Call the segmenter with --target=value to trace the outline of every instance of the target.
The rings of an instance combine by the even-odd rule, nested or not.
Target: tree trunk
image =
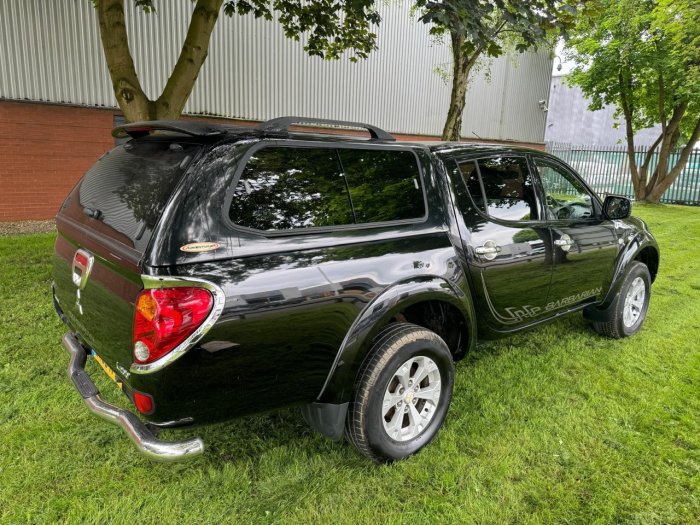
[[[660,199],[665,191],[669,188],[682,172],[686,165],[695,144],[700,138],[700,118],[696,123],[689,139],[681,151],[680,157],[671,170],[666,173],[660,172],[658,177],[653,186],[648,193],[645,200],[646,202],[657,203]],[[678,141],[677,135],[670,140]],[[666,162],[669,160],[667,156]]]
[[[112,81],[114,93],[118,104],[128,121],[149,120],[155,118],[151,102],[144,93],[135,70],[134,63],[128,45],[126,26],[124,14],[124,0],[100,0],[97,6],[97,11],[103,50]]]
[[[132,56],[129,49],[124,12],[124,0],[98,0],[97,9],[102,43],[117,102],[127,121],[131,122],[145,120],[174,119],[179,117],[192,90],[201,68],[207,56],[211,34],[216,23],[223,0],[197,0],[183,46],[177,62],[161,96],[155,101],[150,100],[144,92],[137,76]]]
[[[634,140],[633,117],[633,106],[632,102],[628,97],[631,92],[622,69],[618,76],[620,102],[622,107],[625,123],[626,138],[629,167],[636,200],[642,200],[646,197],[644,184],[641,177],[646,178],[646,168],[640,174],[636,159],[636,154]]]
[[[465,54],[462,49],[465,40],[460,36],[453,34],[451,36],[452,44],[453,66],[452,87],[448,112],[442,134],[442,139],[449,141],[459,141],[461,137],[462,116],[464,110],[466,93],[469,81],[469,75],[473,67],[481,52],[479,47],[471,54]]]

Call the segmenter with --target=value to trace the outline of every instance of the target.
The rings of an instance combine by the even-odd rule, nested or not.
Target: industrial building
[[[378,3],[382,21],[377,31],[379,48],[368,59],[353,63],[345,58],[330,62],[304,54],[303,44],[286,38],[280,25],[248,16],[220,17],[212,37],[209,54],[185,109],[187,114],[249,122],[289,115],[371,122],[397,135],[399,139],[436,139],[440,134],[447,111],[450,89],[445,73],[450,71],[451,55],[447,42],[436,42],[412,11],[410,3]],[[0,221],[52,218],[63,197],[96,159],[115,144],[110,131],[120,117],[101,47],[96,14],[90,0],[3,0],[0,9]],[[467,140],[512,141],[542,148],[545,136],[546,106],[550,88],[552,60],[548,51],[503,56],[480,70],[469,88],[461,133]],[[152,98],[157,98],[179,54],[194,4],[188,1],[168,2],[156,1],[156,14],[145,14],[126,1],[129,44],[144,91]]]

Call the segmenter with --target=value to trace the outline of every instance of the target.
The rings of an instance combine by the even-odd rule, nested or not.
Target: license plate
[[[123,382],[116,374],[106,363],[106,362],[95,353],[94,350],[91,350],[91,354],[94,359],[101,367],[107,376],[115,382],[120,390],[123,390]]]

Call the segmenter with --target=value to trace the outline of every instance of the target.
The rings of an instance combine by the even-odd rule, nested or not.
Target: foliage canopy
[[[700,3],[695,0],[592,0],[593,15],[580,19],[567,46],[569,57],[575,61],[576,67],[569,78],[572,83],[578,85],[590,100],[590,109],[595,110],[609,104],[616,105],[618,115],[624,118],[632,180],[637,199],[656,202],[682,171],[693,147],[700,137]],[[641,163],[636,157],[634,137],[635,131],[661,124],[661,132]],[[651,165],[656,152],[659,156],[656,165]]]
[[[452,90],[449,108],[442,136],[444,140],[459,140],[466,93],[470,75],[480,57],[498,57],[503,53],[506,45],[511,43],[519,53],[545,43],[552,33],[564,33],[573,23],[577,12],[576,3],[556,0],[447,0],[438,2],[426,0],[416,0],[416,6],[422,12],[421,21],[433,25],[430,29],[431,34],[439,36],[449,35],[453,54],[452,75]]]

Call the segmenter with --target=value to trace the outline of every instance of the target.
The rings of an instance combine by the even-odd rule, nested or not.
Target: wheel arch
[[[659,249],[655,240],[647,232],[639,232],[631,241],[627,243],[618,256],[616,263],[610,288],[605,298],[599,305],[595,305],[588,307],[584,310],[584,315],[588,320],[597,321],[606,317],[608,309],[611,305],[619,292],[623,281],[630,263],[637,261],[646,265],[649,270],[652,284],[658,272],[659,262]]]
[[[443,337],[435,319],[431,320],[422,315],[438,308],[449,318],[459,315],[465,331],[461,334],[463,351],[452,351],[456,360],[476,344],[476,320],[471,295],[465,282],[463,287],[456,287],[442,277],[427,276],[397,283],[387,288],[370,302],[356,319],[347,334],[339,350],[318,398],[318,402],[338,404],[349,401],[357,374],[370,349],[375,336],[390,322],[411,322],[435,331]]]
[[[641,262],[647,266],[650,274],[652,284],[655,280],[658,272],[659,262],[659,253],[658,248],[649,244],[639,250],[635,255],[633,260]]]

